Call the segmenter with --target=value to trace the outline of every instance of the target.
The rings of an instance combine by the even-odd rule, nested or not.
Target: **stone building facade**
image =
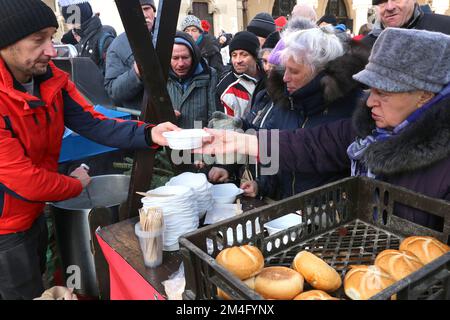
[[[356,33],[358,32],[360,26],[367,23],[368,10],[372,8],[372,0],[182,0],[179,16],[179,22],[188,14],[196,14],[199,18],[208,20],[212,26],[211,32],[218,36],[223,29],[227,32],[235,33],[244,29],[250,20],[259,12],[269,12],[275,17],[282,15],[288,15],[296,3],[302,1],[311,4],[315,9],[319,18],[326,13],[333,13],[344,23]],[[123,28],[114,0],[89,0],[95,12],[101,12],[100,18],[104,24],[112,25],[119,33],[123,32]],[[450,0],[418,0],[419,4],[429,4],[433,11],[437,13],[450,15]],[[56,0],[43,0],[57,11]],[[159,0],[154,0],[157,5]]]

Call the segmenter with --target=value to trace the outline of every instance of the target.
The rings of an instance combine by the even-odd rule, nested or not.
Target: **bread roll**
[[[250,278],[256,275],[263,269],[264,265],[264,258],[260,250],[256,247],[248,245],[242,245],[244,246],[237,247],[237,246],[225,249],[220,252],[216,258],[217,263],[219,264],[242,280]]]
[[[376,266],[357,265],[359,266],[351,266],[351,269],[347,273],[344,279],[344,290],[346,295],[353,300],[366,300],[393,284],[395,281],[391,276]]]
[[[432,237],[424,236],[412,236],[404,239],[400,245],[400,250],[406,250],[411,252],[418,257],[423,264],[427,264],[439,257],[450,251],[450,247],[446,245],[438,240]]]
[[[286,300],[290,300],[303,291],[304,278],[299,273],[289,268],[280,266],[281,267],[276,266],[274,267],[269,267],[265,268],[256,276],[255,283],[255,291],[261,295],[266,299]]]
[[[217,293],[218,297],[219,297],[225,300],[232,300],[231,297],[222,290],[219,288],[217,288]],[[250,289],[254,290],[255,286],[255,277],[250,278],[242,281],[246,284]]]
[[[299,272],[311,286],[317,289],[329,292],[335,291],[342,285],[342,281],[338,273],[330,266],[324,261],[318,257],[311,253],[306,251],[300,251],[295,257],[293,261],[293,269]]]
[[[311,290],[302,293],[296,296],[293,300],[340,300],[336,298],[331,296],[327,293],[323,291],[319,290]]]
[[[416,255],[408,251],[387,249],[383,251],[376,256],[375,265],[377,266],[383,271],[389,274],[393,278],[397,281],[407,276],[417,270],[421,268],[423,265]]]

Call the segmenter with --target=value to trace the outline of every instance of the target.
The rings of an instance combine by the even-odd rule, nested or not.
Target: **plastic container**
[[[141,227],[140,222],[137,222],[135,226],[135,233],[139,240],[140,247],[143,255],[144,263],[145,267],[153,268],[158,266],[162,264],[163,258],[163,253],[164,237],[163,239],[164,231],[164,225],[159,231],[153,232],[148,232],[142,231]]]
[[[179,131],[172,131],[163,133],[163,135],[167,140],[170,148],[174,150],[189,150],[199,148],[203,145],[203,138],[209,136],[207,132],[201,129],[187,129]]]
[[[235,202],[237,196],[243,193],[244,191],[232,183],[226,183],[222,184],[212,185],[212,195],[214,202],[218,203],[227,204],[231,204]]]
[[[432,236],[445,243],[450,242],[450,202],[435,199],[395,186],[372,179],[357,177],[346,179],[314,189],[266,206],[252,210],[241,215],[195,231],[180,238],[180,250],[183,255],[186,279],[184,299],[217,299],[217,291],[218,287],[233,299],[263,299],[260,295],[253,291],[231,273],[216,263],[215,258],[220,251],[227,247],[246,244],[256,245],[265,257],[265,266],[290,266],[298,251],[307,250],[323,259],[337,271],[343,280],[350,265],[372,265],[378,253],[386,249],[398,249],[401,241],[407,236],[416,235]],[[396,293],[398,299],[450,299],[450,252],[449,252],[379,293],[370,299],[388,299]],[[442,223],[442,230],[438,231],[421,226],[399,217],[395,213],[406,208],[421,211],[436,216]],[[293,226],[271,235],[256,231],[267,223],[292,212],[301,212],[303,221],[309,222]],[[333,295],[343,299],[347,299],[342,287]],[[246,232],[240,238],[238,230]],[[250,223],[251,233],[246,228]]]
[[[270,235],[277,233],[294,226],[298,225],[302,223],[302,218],[301,216],[297,214],[292,213],[287,215],[286,215],[274,220],[264,224],[264,226]]]

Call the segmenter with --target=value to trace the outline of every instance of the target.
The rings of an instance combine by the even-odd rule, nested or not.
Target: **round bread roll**
[[[402,250],[395,250],[389,249],[383,251],[376,256],[375,265],[377,266],[383,271],[389,274],[393,278],[398,281],[424,266],[423,265],[420,260],[412,253],[408,251]]]
[[[261,295],[266,299],[287,300],[291,300],[296,296],[303,291],[304,278],[299,273],[289,268],[280,266],[281,267],[276,266],[274,267],[269,267],[265,268],[256,276],[255,283],[255,291]]]
[[[293,269],[299,272],[311,286],[317,289],[329,292],[335,291],[342,285],[342,281],[338,273],[330,266],[324,261],[318,257],[311,253],[306,251],[300,251],[295,257],[293,261]]]
[[[237,246],[225,249],[220,252],[216,258],[217,263],[219,264],[242,280],[250,278],[256,275],[263,269],[264,265],[264,258],[260,250],[256,247],[248,245],[242,245],[244,246],[237,247]]]
[[[323,291],[319,290],[311,290],[302,293],[296,296],[293,300],[340,300],[336,298],[331,296],[327,293]]]
[[[219,288],[217,288],[217,293],[218,297],[223,299],[226,300],[232,300],[231,297],[222,290]],[[242,281],[251,289],[254,290],[255,288],[255,277],[250,278]]]
[[[404,239],[400,245],[400,250],[406,250],[411,252],[418,257],[423,264],[427,264],[439,257],[450,251],[450,247],[446,245],[438,240],[432,237],[424,236],[413,236]]]
[[[366,300],[393,284],[395,281],[391,276],[376,266],[356,265],[358,266],[351,266],[351,269],[347,273],[344,279],[344,290],[346,295],[353,300]]]

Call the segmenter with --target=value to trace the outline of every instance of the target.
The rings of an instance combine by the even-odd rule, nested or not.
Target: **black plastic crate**
[[[389,248],[397,250],[403,238],[412,235],[426,235],[435,237],[445,243],[450,243],[450,203],[442,200],[433,199],[406,189],[371,179],[358,177],[345,179],[248,212],[244,214],[195,231],[186,235],[179,240],[184,263],[186,280],[185,299],[216,299],[217,286],[234,299],[264,299],[218,264],[214,259],[222,249],[236,245],[249,244],[257,246],[265,256],[265,266],[281,265],[290,266],[295,255],[302,250],[307,250],[320,257],[337,270],[343,279],[349,265],[372,264],[379,252]],[[450,252],[398,282],[371,299],[388,299],[395,293],[398,299],[450,299]],[[398,217],[394,213],[404,209],[417,210],[439,217],[443,224],[438,231],[427,228]],[[289,213],[300,213],[305,223],[269,236],[262,226],[267,222]],[[334,295],[341,298],[346,298],[342,287]]]

